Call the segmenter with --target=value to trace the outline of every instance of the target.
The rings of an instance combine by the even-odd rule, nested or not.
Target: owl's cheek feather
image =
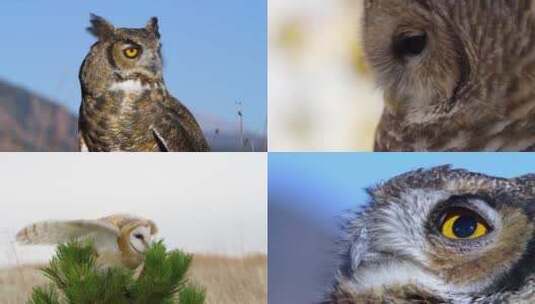
[[[409,284],[407,285],[389,286],[384,288],[371,289],[361,293],[355,293],[354,288],[351,283],[347,282],[341,284],[330,294],[329,299],[321,304],[359,304],[382,303],[429,303],[427,304],[449,303],[449,299],[436,294],[436,291],[427,289],[423,287]]]

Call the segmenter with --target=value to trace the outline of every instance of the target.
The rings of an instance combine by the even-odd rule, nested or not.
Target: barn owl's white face
[[[139,226],[132,231],[130,235],[129,241],[130,245],[135,252],[142,254],[147,250],[151,243],[152,239],[150,226]]]

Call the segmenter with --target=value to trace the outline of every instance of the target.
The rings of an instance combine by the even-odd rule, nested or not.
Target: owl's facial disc
[[[401,285],[412,285],[446,294],[451,287],[468,293],[481,290],[490,284],[485,277],[472,281],[480,260],[487,258],[496,251],[496,244],[499,240],[503,225],[501,217],[492,202],[488,201],[485,196],[427,189],[414,189],[403,193],[398,197],[389,199],[388,204],[378,211],[367,214],[365,237],[359,236],[359,242],[353,244],[352,253],[353,261],[358,267],[354,269],[353,278],[363,290]]]
[[[139,226],[131,232],[130,237],[129,243],[133,250],[140,254],[144,253],[147,250],[150,245],[151,240],[152,236],[151,235],[151,231],[150,227],[146,226]]]
[[[161,79],[162,62],[161,59],[159,41],[157,45],[145,45],[143,42],[130,39],[116,41],[112,47],[113,58],[116,65],[116,72],[120,74],[123,78],[135,78],[140,75],[150,79]]]

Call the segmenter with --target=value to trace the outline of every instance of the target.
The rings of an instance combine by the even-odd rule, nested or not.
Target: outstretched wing
[[[175,98],[170,96],[170,100],[165,101],[165,113],[161,119],[152,125],[152,131],[154,136],[157,141],[161,151],[179,151],[202,152],[209,151],[209,147],[201,129],[199,125],[189,110]]]
[[[99,251],[103,249],[111,249],[117,247],[117,239],[119,235],[118,228],[108,223],[89,220],[76,220],[72,221],[45,221],[32,224],[24,228],[17,233],[16,239],[19,243],[26,244],[36,244],[51,245],[68,242],[74,240],[78,240],[82,241],[90,239],[94,242],[95,249]]]

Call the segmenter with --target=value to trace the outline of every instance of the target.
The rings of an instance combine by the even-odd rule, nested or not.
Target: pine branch
[[[34,288],[31,298],[28,303],[31,304],[60,304],[59,297],[60,299],[60,297],[56,290],[53,286],[49,286],[45,288]]]
[[[52,259],[49,265],[41,270],[51,282],[50,286],[45,288],[35,288],[28,304],[133,304],[171,303],[185,304],[203,304],[205,299],[205,291],[201,288],[190,286],[185,276],[193,257],[178,250],[168,252],[161,240],[150,247],[145,256],[145,262],[142,274],[137,281],[133,279],[133,271],[119,267],[114,267],[102,270],[96,264],[96,254],[91,243],[72,242],[58,246],[56,254]]]
[[[180,292],[179,297],[179,302],[177,303],[184,304],[195,304],[204,303],[206,297],[204,289],[201,288],[196,286],[190,285],[191,286],[187,286]]]

